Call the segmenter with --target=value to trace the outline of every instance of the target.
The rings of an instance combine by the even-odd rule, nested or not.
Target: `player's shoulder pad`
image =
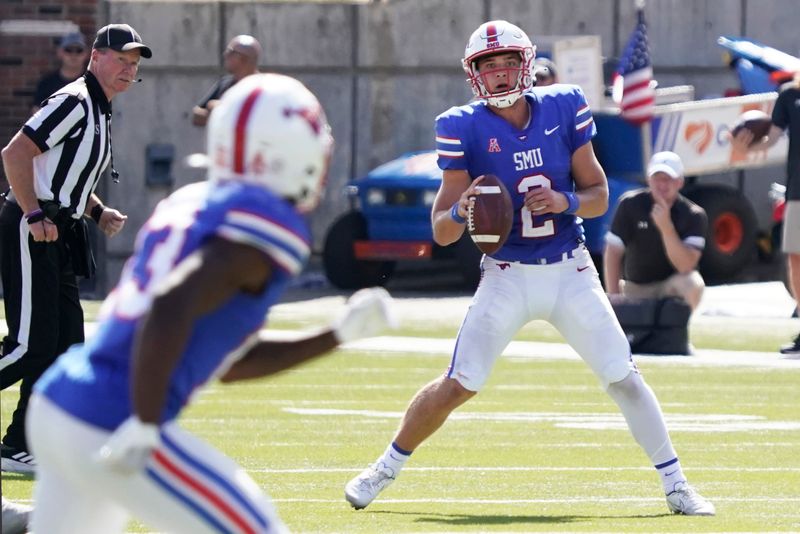
[[[291,203],[265,188],[260,186],[236,181],[232,181],[228,184],[230,188],[226,204],[227,211],[235,210],[246,211],[272,220],[279,221],[283,224],[306,237],[310,237],[304,220]]]
[[[485,107],[485,103],[481,101],[473,101],[471,103],[459,106],[454,106],[437,116],[435,120],[437,124],[447,123],[447,124],[451,125],[463,123],[472,120],[475,116],[477,111]]]
[[[290,203],[262,187],[231,180],[215,187],[209,198],[209,203],[217,203],[222,212],[222,220],[216,233],[230,240],[246,243],[263,251],[280,267],[291,274],[296,274],[302,269],[310,254],[311,242],[310,230],[304,219]]]
[[[545,105],[556,105],[563,108],[577,108],[586,104],[586,99],[582,90],[579,86],[570,84],[559,84],[561,83],[535,89],[529,93],[532,97]]]

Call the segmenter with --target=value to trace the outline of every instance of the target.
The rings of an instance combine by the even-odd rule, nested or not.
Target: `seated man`
[[[609,294],[618,294],[638,298],[656,298],[676,296],[686,301],[693,310],[698,307],[705,285],[697,267],[705,245],[707,218],[705,210],[678,193],[684,184],[683,165],[679,156],[672,152],[660,152],[653,155],[647,167],[647,188],[631,191],[622,196],[607,235],[604,256],[604,271],[606,290]]]

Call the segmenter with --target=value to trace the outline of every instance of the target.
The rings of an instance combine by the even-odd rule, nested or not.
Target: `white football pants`
[[[124,476],[98,466],[91,457],[107,440],[110,433],[73,417],[42,395],[36,393],[31,397],[27,418],[27,434],[37,463],[32,530],[38,534],[110,534],[123,532],[130,517],[134,517],[160,532],[193,534],[226,532],[237,533],[288,533],[268,498],[238,464],[214,448],[172,423],[162,426],[162,443],[155,451],[142,473]]]
[[[605,388],[610,384],[622,380],[636,368],[631,356],[630,347],[601,285],[598,274],[587,250],[581,246],[575,252],[575,257],[558,263],[547,265],[530,265],[496,260],[490,257],[484,257],[482,279],[458,334],[452,362],[447,376],[453,378],[469,391],[479,391],[487,380],[496,360],[517,332],[527,323],[536,319],[545,320],[552,324],[590,367]]]

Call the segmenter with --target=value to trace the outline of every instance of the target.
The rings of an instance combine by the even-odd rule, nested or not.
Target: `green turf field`
[[[486,390],[465,406],[415,454],[396,483],[365,511],[354,512],[343,499],[343,485],[385,448],[411,395],[424,383],[436,377],[448,363],[448,355],[344,351],[269,380],[232,386],[213,385],[183,416],[183,424],[240,462],[273,498],[283,519],[294,532],[385,533],[414,532],[733,532],[800,532],[800,366],[790,362],[776,368],[668,365],[653,359],[640,359],[638,364],[661,400],[681,461],[692,483],[716,504],[718,515],[710,519],[669,516],[656,473],[628,433],[619,414],[582,362],[509,358],[500,361]],[[24,501],[31,497],[32,480],[17,475],[3,474],[3,496]],[[18,391],[14,388],[2,392],[2,418],[7,422]],[[148,532],[146,526],[131,524],[131,532]]]

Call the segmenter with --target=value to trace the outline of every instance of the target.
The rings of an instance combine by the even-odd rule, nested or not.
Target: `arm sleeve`
[[[705,246],[707,226],[707,215],[703,210],[693,209],[690,213],[689,221],[686,227],[686,232],[681,237],[682,242],[687,245],[698,250],[703,251]]]
[[[57,94],[46,101],[45,106],[32,116],[23,126],[22,131],[27,136],[44,152],[63,142],[67,137],[74,134],[75,130],[85,124],[86,118],[86,112],[84,104],[77,96],[65,94]]]
[[[438,156],[437,163],[441,170],[465,170],[467,167],[466,155],[460,130],[454,116],[442,115],[436,118],[435,124],[437,156]]]
[[[573,86],[573,93],[570,95],[574,103],[574,114],[573,118],[574,129],[572,133],[572,148],[573,152],[590,141],[595,136],[597,132],[590,107],[581,88],[577,86]]]

